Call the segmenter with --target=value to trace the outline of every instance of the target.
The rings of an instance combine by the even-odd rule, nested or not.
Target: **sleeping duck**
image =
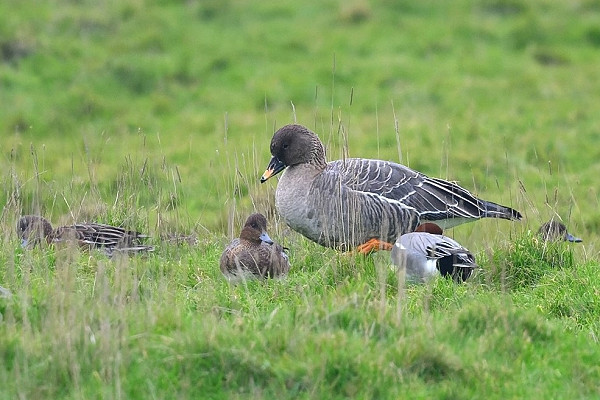
[[[580,238],[576,237],[569,233],[566,227],[562,222],[552,219],[541,226],[538,231],[538,235],[545,241],[548,242],[565,241],[574,242],[578,243],[584,241]]]
[[[392,264],[405,269],[407,280],[415,282],[425,282],[434,276],[439,275],[446,277],[452,277],[455,282],[462,282],[470,277],[474,269],[479,268],[472,253],[453,239],[443,235],[440,227],[432,223],[425,223],[417,228],[415,232],[407,233],[399,237],[394,246],[391,253]]]
[[[82,223],[54,228],[48,220],[40,216],[34,215],[27,215],[20,218],[17,224],[17,232],[22,241],[22,247],[34,247],[43,241],[48,244],[67,243],[73,243],[85,248],[101,248],[110,256],[116,251],[130,253],[147,252],[155,249],[151,246],[144,245],[142,241],[149,237],[138,232],[125,229],[121,227],[95,223]]]

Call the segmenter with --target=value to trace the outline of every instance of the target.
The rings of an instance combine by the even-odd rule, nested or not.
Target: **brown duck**
[[[580,238],[576,237],[569,233],[566,227],[563,223],[553,219],[543,224],[538,230],[538,234],[543,240],[548,242],[563,241],[575,242],[578,243],[584,241]]]
[[[108,255],[112,255],[114,251],[132,253],[153,251],[154,247],[142,244],[143,240],[149,237],[138,232],[125,229],[121,227],[95,223],[81,223],[53,228],[49,221],[38,215],[27,215],[20,218],[17,224],[17,232],[22,241],[22,247],[33,247],[44,241],[48,244],[53,244],[71,242],[87,248],[102,248]]]
[[[220,268],[225,277],[231,282],[255,278],[274,278],[286,275],[290,268],[289,259],[282,246],[272,241],[266,232],[267,220],[262,214],[256,213],[249,216],[238,238],[234,239],[225,249],[220,259]]]

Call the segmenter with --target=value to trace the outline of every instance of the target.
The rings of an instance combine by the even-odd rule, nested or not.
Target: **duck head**
[[[437,225],[437,224],[429,222],[425,222],[417,227],[414,232],[424,232],[432,234],[440,235],[444,234],[442,228]]]
[[[555,220],[551,220],[542,225],[538,230],[538,234],[546,241],[565,241],[574,242],[578,243],[583,241],[582,239],[574,236],[568,232],[566,226],[562,223]]]
[[[271,141],[270,149],[272,156],[267,168],[260,180],[263,183],[280,172],[287,167],[302,164],[311,164],[321,168],[325,167],[326,163],[324,146],[316,134],[305,127],[300,125],[292,124],[280,128],[274,135]]]
[[[250,215],[247,219],[243,228],[240,234],[240,239],[246,240],[253,243],[258,244],[264,242],[269,244],[273,244],[273,242],[266,232],[267,221],[263,214],[256,213]]]
[[[42,240],[50,241],[53,229],[49,221],[40,216],[32,215],[27,215],[20,218],[17,224],[17,232],[21,241],[22,248],[23,247],[35,246],[41,243]]]

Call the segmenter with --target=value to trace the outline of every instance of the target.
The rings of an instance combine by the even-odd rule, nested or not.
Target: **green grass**
[[[1,188],[0,285],[10,288],[14,297],[0,300],[0,398],[597,398],[600,316],[598,261],[600,214],[598,199],[598,117],[600,85],[600,9],[594,1],[560,3],[540,0],[430,1],[265,1],[255,4],[235,0],[217,1],[38,2],[9,0],[0,4],[0,176]],[[274,183],[257,183],[269,159],[269,140],[276,127],[295,121],[313,128],[327,145],[330,160],[346,155],[398,160],[430,175],[456,180],[482,197],[518,208],[526,218],[522,223],[490,220],[461,226],[448,233],[474,251],[482,270],[463,286],[441,279],[425,286],[407,286],[388,268],[386,255],[364,258],[320,248],[286,228],[274,210]],[[56,224],[90,220],[127,226],[152,233],[158,251],[146,257],[110,260],[98,252],[82,253],[69,249],[20,250],[14,227],[19,214],[42,213]],[[223,247],[253,210],[268,214],[270,235],[289,247],[293,268],[287,280],[229,286],[218,271],[218,259]],[[560,215],[583,245],[540,244],[531,232],[553,215]],[[198,245],[161,244],[159,238],[175,234],[196,234]]]
[[[596,362],[600,350],[593,339],[598,335],[597,265],[554,265],[535,284],[510,290],[493,289],[490,264],[471,282],[459,286],[444,278],[425,286],[409,286],[399,294],[396,274],[371,258],[338,256],[332,251],[322,252],[315,244],[294,243],[295,269],[285,281],[256,282],[230,287],[215,268],[221,247],[218,243],[206,243],[194,248],[162,248],[152,257],[112,260],[71,251],[14,252],[7,262],[19,287],[12,299],[2,301],[2,323],[3,392],[26,397],[198,397],[359,397],[396,398],[410,392],[411,397],[479,397],[484,393],[500,397],[529,397],[540,395],[564,398],[598,396],[597,382],[600,372]],[[563,245],[549,250],[548,259],[560,259],[572,252]]]

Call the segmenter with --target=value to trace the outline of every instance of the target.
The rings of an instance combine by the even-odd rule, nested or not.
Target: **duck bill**
[[[579,243],[583,241],[581,238],[575,237],[572,235],[568,233],[567,234],[564,240],[571,242]]]
[[[260,180],[261,184],[265,182],[270,178],[276,175],[284,169],[286,168],[286,165],[276,157],[274,156],[273,156],[269,163],[267,168]]]
[[[273,242],[266,232],[263,232],[259,237],[261,241],[269,244],[273,244]]]
[[[21,243],[21,247],[23,248],[27,248],[29,244],[29,241],[26,239],[22,239]]]

